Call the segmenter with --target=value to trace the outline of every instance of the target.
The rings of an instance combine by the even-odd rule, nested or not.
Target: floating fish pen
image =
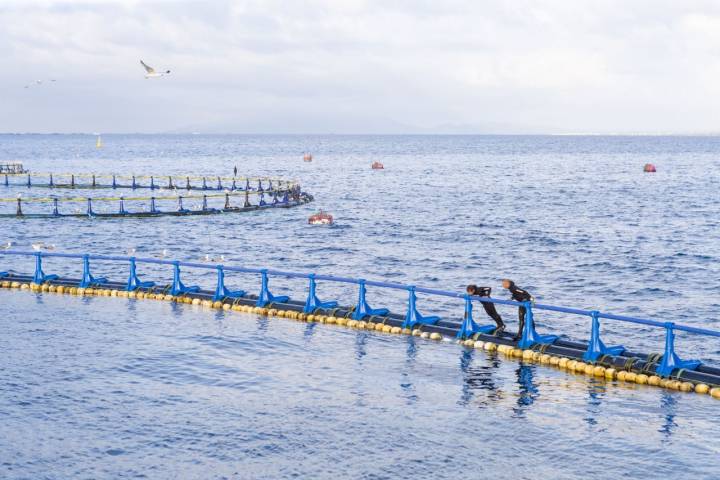
[[[0,170],[0,175],[3,175],[1,184],[7,187],[94,189],[128,189],[173,190],[259,191],[285,188],[297,183],[279,178],[263,177],[235,177],[180,175],[122,175],[106,174],[50,173],[6,172]]]
[[[682,360],[675,351],[675,332],[684,332],[710,337],[720,337],[718,331],[666,322],[531,302],[518,302],[401,284],[316,274],[134,257],[14,251],[8,250],[0,254],[34,261],[34,274],[22,274],[9,270],[0,272],[0,287],[28,290],[33,292],[118,297],[166,301],[308,322],[313,322],[392,334],[405,334],[438,341],[452,339],[466,347],[503,354],[523,361],[534,362],[597,378],[659,387],[720,397],[720,369],[695,360]],[[622,346],[606,346],[600,337],[600,323],[605,320],[661,329],[665,336],[663,353],[653,354],[635,352]],[[495,333],[496,325],[478,325],[473,318],[473,308],[477,301],[525,308],[525,325],[519,340],[504,332]],[[533,317],[535,311],[548,311],[577,316],[588,320],[589,339],[585,342],[565,340],[556,335],[538,334]],[[407,292],[407,309],[404,314],[394,313],[385,308],[371,308],[367,299],[368,287]],[[417,293],[448,299],[459,304],[456,320],[420,314]],[[341,306],[338,301],[322,301],[318,296],[318,281],[357,286],[357,300],[354,305]],[[277,295],[270,292],[270,278],[303,279],[307,281],[304,301],[293,300],[287,295]],[[47,274],[43,271],[43,258],[70,260],[79,268],[82,264],[82,277],[76,278]],[[187,285],[181,280],[182,268],[216,272],[216,281],[213,289]],[[172,269],[172,283],[162,284],[141,279],[138,269],[141,265]],[[233,290],[226,285],[226,273],[251,275],[256,278],[256,295],[241,289]],[[120,268],[127,281],[116,281],[91,275],[91,262],[101,262],[107,267]]]
[[[206,215],[224,213],[235,213],[274,208],[287,208],[312,202],[313,196],[302,191],[298,182],[274,178],[242,178],[214,177],[211,182],[209,177],[185,176],[166,176],[162,183],[154,176],[125,176],[113,175],[59,174],[12,175],[6,174],[2,183],[9,189],[84,189],[88,192],[83,196],[66,196],[24,197],[24,190],[19,191],[17,197],[0,198],[0,217],[34,218],[81,217],[101,218]],[[148,189],[152,193],[144,195],[133,195],[99,196],[89,191],[95,189],[135,190]]]
[[[16,175],[25,174],[29,172],[22,166],[24,165],[20,162],[9,162],[7,163],[0,163],[0,174],[12,175]]]

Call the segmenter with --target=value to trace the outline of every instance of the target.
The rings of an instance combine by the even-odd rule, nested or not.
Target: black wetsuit
[[[480,302],[488,316],[494,320],[499,330],[500,329],[504,329],[505,325],[497,311],[494,304],[490,302]],[[491,292],[490,287],[479,287],[475,286],[472,295],[482,297],[489,297]]]
[[[519,302],[523,302],[532,301],[533,299],[532,295],[528,292],[517,287],[512,281],[508,290],[510,291],[512,300]],[[521,338],[525,323],[526,309],[524,306],[520,306],[518,310],[519,328],[517,338]]]

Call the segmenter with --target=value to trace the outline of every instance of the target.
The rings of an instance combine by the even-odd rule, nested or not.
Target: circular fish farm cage
[[[303,191],[297,181],[266,177],[232,177],[177,175],[158,176],[152,175],[130,175],[33,173],[16,175],[6,174],[0,177],[0,185],[5,187],[7,195],[0,199],[0,217],[33,218],[78,217],[143,217],[205,215],[225,213],[236,213],[275,208],[288,208],[308,203],[313,200],[313,196]],[[34,195],[34,191],[41,190],[53,192],[48,195]],[[108,194],[110,189],[120,194]]]

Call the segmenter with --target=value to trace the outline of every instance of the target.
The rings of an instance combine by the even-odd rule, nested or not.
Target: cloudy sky
[[[0,132],[158,132],[181,131],[268,133],[720,133],[720,1],[444,0],[307,0],[106,1],[0,0]],[[159,69],[172,69],[171,76],[145,81],[139,59]]]

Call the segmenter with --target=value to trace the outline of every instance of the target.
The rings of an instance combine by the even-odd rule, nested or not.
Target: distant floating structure
[[[644,165],[644,167],[643,171],[646,173],[655,173],[656,171],[656,167],[655,165],[651,163],[648,163]]]
[[[101,148],[105,145],[103,143],[100,135],[97,136],[96,144],[96,148]]]
[[[21,162],[10,162],[6,163],[0,164],[0,174],[24,174],[29,172],[26,170]]]
[[[377,170],[384,169],[384,165],[382,163],[375,161],[377,162],[373,162],[371,168],[375,170]]]
[[[319,211],[321,212],[311,215],[308,220],[308,223],[312,225],[329,225],[333,224],[334,220],[332,215],[321,210]]]
[[[312,154],[308,153],[305,153],[303,157],[303,160],[306,162],[312,162],[313,158]]]

